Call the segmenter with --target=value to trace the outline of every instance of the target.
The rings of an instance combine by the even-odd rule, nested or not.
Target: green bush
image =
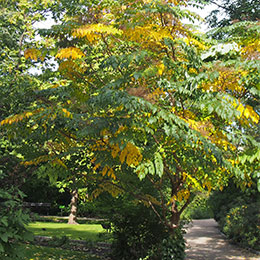
[[[218,222],[221,230],[231,239],[242,246],[260,250],[260,194],[254,185],[253,186],[242,191],[242,190],[236,187],[234,183],[231,182],[228,187],[221,191],[214,192],[211,196],[209,201],[213,211],[214,217]]]
[[[183,260],[184,258],[185,244],[181,228],[177,229],[174,235],[170,235],[163,224],[160,223],[158,218],[152,210],[142,204],[136,203],[129,198],[120,198],[109,204],[113,206],[113,210],[109,216],[106,216],[112,225],[112,232],[113,238],[111,259],[130,260],[135,260],[139,259],[148,260]]]
[[[29,218],[28,214],[25,214],[22,208],[22,200],[23,194],[13,187],[9,187],[8,190],[4,187],[0,186],[0,259],[12,260],[15,259],[23,259],[23,247],[18,245],[23,241],[32,239],[32,234],[25,229],[25,224],[29,222]],[[0,183],[4,177],[3,172],[0,171]]]
[[[224,233],[230,238],[237,243],[243,246],[253,248],[260,251],[260,202],[257,203],[247,204],[241,205],[231,208],[225,217],[222,222],[222,228]]]

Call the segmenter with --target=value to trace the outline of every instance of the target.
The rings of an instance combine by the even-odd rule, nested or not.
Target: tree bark
[[[77,221],[77,208],[78,194],[78,190],[76,189],[72,191],[71,196],[72,194],[71,200],[70,207],[71,205],[69,218],[68,220],[68,224],[78,224]]]
[[[171,210],[170,227],[171,227],[170,229],[173,234],[174,232],[174,230],[179,226],[180,218],[180,212],[179,212],[175,201],[172,202]]]

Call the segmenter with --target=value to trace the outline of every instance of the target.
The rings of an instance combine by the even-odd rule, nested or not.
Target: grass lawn
[[[23,245],[26,247],[26,251],[24,260],[97,260],[100,258],[90,256],[83,252],[82,252],[67,250],[56,248],[45,247],[28,245]]]
[[[35,235],[41,236],[58,237],[66,236],[70,239],[83,240],[96,242],[101,240],[99,236],[99,234],[104,232],[104,230],[100,224],[89,224],[71,225],[64,223],[39,222],[33,222],[28,225],[28,229]]]

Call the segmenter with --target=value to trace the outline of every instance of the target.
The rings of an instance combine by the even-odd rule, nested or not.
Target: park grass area
[[[96,260],[101,259],[87,254],[85,253],[87,252],[81,252],[50,247],[46,247],[31,245],[24,245],[26,248],[25,253],[24,260]]]
[[[90,241],[95,242],[103,240],[100,236],[105,231],[100,224],[89,224],[71,225],[64,223],[41,222],[35,222],[31,223],[27,226],[28,230],[32,232],[35,236],[61,237],[65,236],[69,239],[80,240]]]

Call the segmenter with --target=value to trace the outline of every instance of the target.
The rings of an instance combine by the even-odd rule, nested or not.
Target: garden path
[[[260,255],[255,255],[248,251],[231,244],[227,239],[225,239],[218,229],[218,225],[216,221],[212,219],[208,219],[206,220],[193,220],[192,224],[188,228],[185,237],[187,243],[187,247],[186,252],[187,253],[186,260],[260,260]]]

